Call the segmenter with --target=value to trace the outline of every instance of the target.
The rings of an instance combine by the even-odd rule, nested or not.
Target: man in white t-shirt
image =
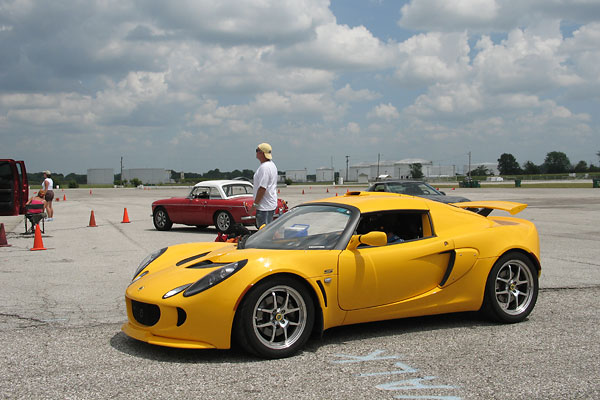
[[[256,158],[262,163],[253,176],[254,194],[254,201],[253,206],[256,210],[256,226],[259,227],[264,224],[268,224],[273,221],[274,212],[277,207],[277,190],[276,190],[278,175],[276,166],[272,160],[272,147],[267,143],[260,143],[256,150]]]

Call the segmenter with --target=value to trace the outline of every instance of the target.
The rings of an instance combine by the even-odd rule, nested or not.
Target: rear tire
[[[165,231],[170,230],[173,224],[168,215],[168,214],[164,208],[158,208],[154,210],[153,218],[153,222],[156,229],[160,231]]]
[[[218,211],[214,216],[214,223],[216,228],[219,232],[226,233],[230,230],[234,223],[233,218],[227,211]]]
[[[538,272],[530,259],[524,254],[517,252],[509,252],[497,260],[490,272],[487,279],[482,310],[490,319],[505,323],[514,323],[523,321],[531,312],[535,305],[539,291]]]
[[[255,286],[244,299],[238,311],[234,330],[234,334],[238,344],[245,350],[260,357],[271,359],[289,357],[302,348],[310,336],[314,325],[315,309],[312,299],[308,290],[301,282],[289,277],[277,277],[262,282]]]

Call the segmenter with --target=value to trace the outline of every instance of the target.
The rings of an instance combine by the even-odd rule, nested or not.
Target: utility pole
[[[471,151],[469,151],[468,154],[468,177],[471,178]]]
[[[349,155],[344,156],[346,157],[346,176],[345,178],[347,182],[348,180],[349,163]]]
[[[378,153],[377,171],[377,177],[375,178],[379,178],[380,173],[379,169],[380,165],[379,166],[380,162],[380,153]]]
[[[121,156],[120,161],[120,172],[121,176],[120,178],[122,183],[123,181],[123,156]]]

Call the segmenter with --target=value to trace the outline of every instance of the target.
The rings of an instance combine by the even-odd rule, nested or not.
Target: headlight
[[[152,253],[145,258],[143,260],[138,267],[133,277],[135,279],[136,276],[145,268],[151,263],[155,260],[167,250],[167,248],[163,248],[159,250]]]
[[[213,271],[196,282],[184,291],[183,296],[186,297],[192,296],[210,288],[226,279],[238,271],[244,266],[246,265],[248,260],[242,260],[224,266]]]

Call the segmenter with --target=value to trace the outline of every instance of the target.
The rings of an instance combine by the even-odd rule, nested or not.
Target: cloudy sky
[[[47,169],[63,173],[86,173],[87,168],[119,168],[122,155],[125,168],[162,168],[201,173],[216,168],[226,171],[257,168],[254,149],[259,142],[271,142],[279,170],[308,168],[310,174],[323,165],[345,170],[346,156],[353,163],[421,157],[442,165],[465,165],[470,150],[473,162],[495,162],[503,152],[512,153],[521,164],[529,159],[539,165],[550,151],[564,151],[573,163],[583,160],[597,164],[600,147],[600,0],[108,0],[0,0],[0,158],[25,159],[30,173]]]

